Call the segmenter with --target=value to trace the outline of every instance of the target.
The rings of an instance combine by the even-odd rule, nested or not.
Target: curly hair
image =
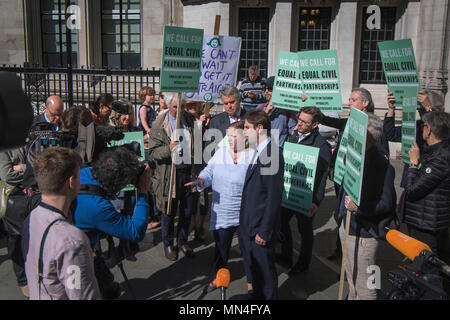
[[[137,155],[131,151],[123,147],[118,147],[102,153],[99,157],[93,164],[91,170],[93,177],[105,188],[112,193],[116,193],[118,192],[133,181],[139,173],[140,165]]]

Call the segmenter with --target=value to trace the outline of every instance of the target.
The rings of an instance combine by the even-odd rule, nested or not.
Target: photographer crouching
[[[151,180],[151,170],[147,163],[140,163],[135,153],[122,146],[102,153],[97,160],[93,162],[92,167],[83,168],[80,175],[81,183],[80,192],[74,204],[74,222],[76,226],[86,233],[90,241],[92,249],[99,243],[101,235],[105,233],[120,239],[138,242],[144,238],[147,228],[149,209],[148,196]],[[114,277],[100,254],[96,254],[94,261],[95,273],[103,299],[115,299],[121,294],[121,289],[118,283],[114,281]],[[111,201],[115,199],[115,195],[129,184],[134,184],[137,189],[137,197],[136,206],[132,217],[128,218],[117,211]]]

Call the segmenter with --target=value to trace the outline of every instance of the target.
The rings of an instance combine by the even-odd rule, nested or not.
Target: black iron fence
[[[115,99],[124,98],[129,100],[135,107],[135,111],[141,103],[138,96],[140,88],[147,86],[151,86],[159,93],[160,70],[155,68],[143,70],[91,69],[82,68],[78,69],[60,68],[52,68],[35,66],[31,67],[25,66],[11,66],[1,65],[0,71],[8,71],[16,73],[21,79],[24,92],[30,98],[35,114],[41,113],[47,97],[53,95],[59,95],[63,100],[66,107],[73,105],[82,105],[87,107],[95,101],[96,97],[104,93],[111,93]],[[72,78],[71,87],[68,79]]]

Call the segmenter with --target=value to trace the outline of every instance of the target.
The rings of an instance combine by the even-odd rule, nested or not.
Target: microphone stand
[[[224,287],[220,287],[221,296],[221,300],[226,300],[226,288]]]

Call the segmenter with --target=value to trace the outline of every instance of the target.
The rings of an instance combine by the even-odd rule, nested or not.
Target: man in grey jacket
[[[63,300],[100,299],[100,294],[94,273],[93,258],[89,240],[84,232],[74,226],[72,222],[72,216],[69,210],[72,201],[76,199],[80,186],[80,166],[82,162],[81,157],[73,150],[61,147],[50,147],[43,151],[36,159],[33,164],[33,168],[38,185],[42,195],[42,201],[30,214],[24,224],[22,232],[22,247],[25,260],[25,270],[29,287],[30,299],[37,300]]]

